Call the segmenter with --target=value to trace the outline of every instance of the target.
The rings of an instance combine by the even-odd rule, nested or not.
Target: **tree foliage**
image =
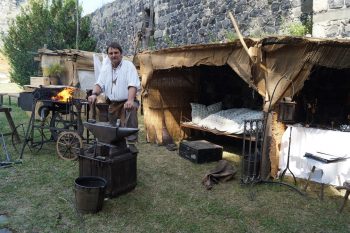
[[[8,34],[2,37],[4,46],[3,53],[7,56],[11,66],[11,80],[21,85],[29,84],[29,77],[35,75],[38,69],[34,62],[34,57],[38,49],[43,47],[46,43],[48,49],[56,50],[57,49],[67,49],[76,47],[76,22],[77,18],[76,9],[76,0],[53,0],[48,4],[48,0],[29,0],[28,4],[22,8],[20,13],[9,26]],[[94,39],[89,37],[90,21],[87,17],[80,19],[82,9],[78,7],[78,17],[80,20],[79,39],[78,45],[80,50],[93,51],[97,43]]]

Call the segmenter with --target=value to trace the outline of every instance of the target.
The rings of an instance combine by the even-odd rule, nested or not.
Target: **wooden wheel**
[[[58,137],[56,144],[56,148],[58,156],[65,160],[75,160],[77,159],[80,152],[80,150],[83,146],[83,143],[81,138],[78,133],[72,132],[61,132]]]

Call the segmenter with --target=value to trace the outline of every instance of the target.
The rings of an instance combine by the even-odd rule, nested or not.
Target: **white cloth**
[[[216,113],[210,115],[199,122],[198,125],[210,129],[216,130],[227,133],[232,134],[242,134],[244,131],[244,120],[255,120],[263,118],[263,112],[249,109],[245,108],[234,108],[220,111]]]
[[[324,171],[322,177],[311,177],[311,180],[316,182],[337,185],[342,185],[345,180],[350,180],[350,132],[345,132],[302,127],[296,126],[292,126],[289,168],[296,177],[307,179],[313,166]],[[306,152],[311,153],[321,152],[342,157],[346,156],[349,157],[348,159],[331,163],[325,163],[312,159],[304,157]],[[289,126],[282,137],[279,166],[281,172],[286,168],[288,153],[289,138],[291,125]],[[286,173],[290,174],[288,170]]]
[[[106,56],[103,61],[102,66],[99,77],[96,84],[100,86],[102,90],[109,99],[113,101],[123,101],[128,99],[128,87],[135,87],[139,93],[140,87],[140,81],[135,67],[132,62],[126,60],[122,60],[120,65],[114,73],[112,67],[110,59]]]
[[[95,81],[93,82],[97,82],[100,72],[102,65],[102,63],[98,55],[94,53],[93,56],[94,67],[94,71]],[[103,59],[107,56],[105,55],[104,55]]]

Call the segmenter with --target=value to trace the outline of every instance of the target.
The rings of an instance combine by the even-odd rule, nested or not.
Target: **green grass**
[[[234,180],[216,185],[211,191],[206,190],[201,183],[203,176],[211,169],[215,167],[216,163],[197,165],[179,157],[176,152],[171,152],[162,147],[146,143],[143,130],[142,119],[140,119],[140,126],[141,130],[140,141],[137,145],[139,151],[137,163],[138,183],[134,190],[116,198],[105,200],[102,211],[96,214],[81,215],[75,210],[74,199],[74,181],[78,176],[78,163],[74,161],[62,161],[56,154],[54,143],[45,144],[43,149],[38,153],[25,152],[22,164],[17,164],[9,168],[0,168],[0,215],[5,214],[10,218],[5,227],[16,232],[124,232],[128,233],[143,232],[209,232],[255,232],[277,233],[284,232],[350,232],[349,216],[350,206],[346,206],[342,214],[336,212],[343,198],[328,186],[324,202],[320,201],[316,194],[318,186],[312,185],[307,196],[301,196],[283,186],[262,184],[253,186],[242,186],[239,181],[239,173]],[[16,124],[28,122],[28,116],[17,107],[13,106],[12,115]],[[225,151],[224,156],[235,166],[239,167],[239,158],[235,153]],[[0,131],[5,132],[9,131],[4,114],[0,113]],[[13,160],[19,156],[13,152],[8,136],[6,140]]]

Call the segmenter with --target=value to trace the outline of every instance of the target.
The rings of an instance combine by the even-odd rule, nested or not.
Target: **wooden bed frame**
[[[242,134],[231,134],[216,130],[209,129],[198,125],[192,122],[188,121],[181,121],[180,123],[180,127],[183,128],[187,128],[202,131],[211,133],[217,135],[225,136],[238,139],[244,139],[244,135]],[[250,137],[251,136],[247,137],[246,138],[247,141],[249,137],[250,138],[251,138],[251,141],[255,141],[255,137]]]

